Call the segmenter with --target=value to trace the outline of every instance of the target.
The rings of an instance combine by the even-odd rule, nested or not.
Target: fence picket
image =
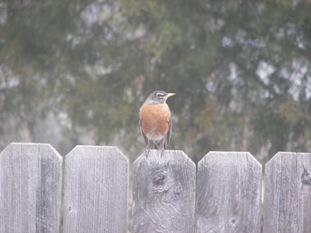
[[[260,233],[260,205],[261,183],[261,166],[250,153],[242,152],[210,152],[198,163],[198,180],[197,184],[198,200],[197,233],[210,233],[214,232],[221,233],[239,233],[243,232],[252,233]]]
[[[0,233],[58,233],[60,229],[61,215],[62,168],[62,158],[49,144],[19,143],[12,143],[2,151],[0,155]]]
[[[196,174],[195,165],[182,151],[165,151],[161,157],[161,151],[151,150],[147,157],[143,153],[134,163],[133,192],[133,233],[156,233],[154,232],[169,233],[175,232],[182,233],[193,233],[195,222],[194,218],[195,204],[195,178]]]
[[[311,153],[278,152],[266,165],[265,168],[265,189],[264,202],[264,220],[263,233],[293,233],[311,233]]]
[[[123,233],[127,232],[127,200],[128,178],[128,169],[129,165],[128,160],[116,147],[84,146],[76,146],[65,158],[64,185],[64,213],[63,233],[84,233],[88,232],[95,233],[99,232],[116,233]]]

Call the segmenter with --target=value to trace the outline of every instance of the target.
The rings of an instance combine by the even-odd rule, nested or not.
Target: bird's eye
[[[160,92],[158,92],[157,95],[157,97],[162,98],[164,97],[164,94]]]

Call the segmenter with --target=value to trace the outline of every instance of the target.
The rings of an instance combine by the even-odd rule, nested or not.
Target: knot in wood
[[[238,221],[238,219],[233,217],[230,219],[231,228],[232,227],[234,229],[236,229]]]
[[[160,174],[156,174],[153,178],[153,184],[156,185],[163,185],[165,182],[166,176],[162,173],[158,173]]]
[[[181,194],[182,190],[182,187],[181,186],[177,186],[174,191],[175,194],[177,195]]]
[[[236,221],[236,220],[237,219],[233,218],[230,220],[231,224],[235,225]]]
[[[303,185],[307,185],[311,186],[311,176],[306,169],[305,167],[304,170],[304,171],[301,177],[301,180]]]

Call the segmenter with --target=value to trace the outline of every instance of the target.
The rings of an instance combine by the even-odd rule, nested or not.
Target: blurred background
[[[157,89],[178,94],[168,100],[173,114],[173,133],[170,149],[184,150],[196,163],[210,150],[249,151],[263,164],[278,151],[293,151],[310,152],[311,140],[311,0],[260,0],[256,1],[192,0],[177,1],[149,0],[0,0],[0,150],[13,141],[51,143],[63,156],[77,144],[116,145],[133,161],[146,149],[139,128],[138,111],[148,94]]]

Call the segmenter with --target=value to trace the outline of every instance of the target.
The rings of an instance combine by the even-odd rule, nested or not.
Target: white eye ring
[[[164,94],[160,92],[158,94],[157,92],[157,97],[162,98],[164,97]]]

